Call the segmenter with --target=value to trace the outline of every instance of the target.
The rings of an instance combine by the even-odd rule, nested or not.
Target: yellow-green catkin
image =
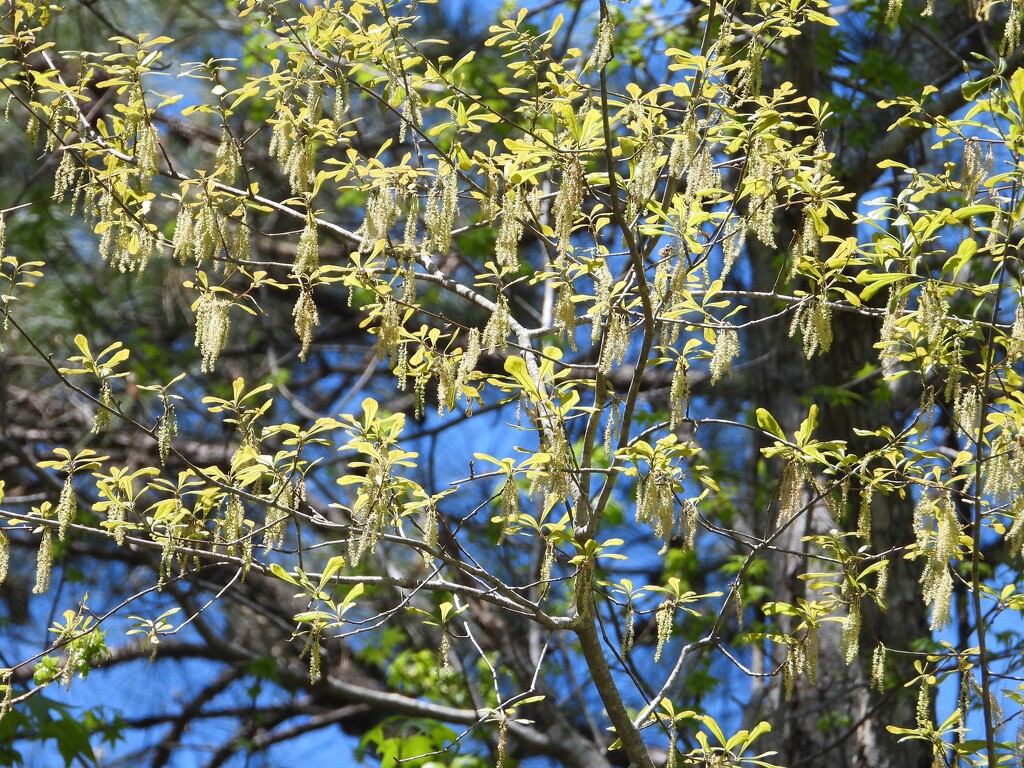
[[[499,349],[504,350],[507,345],[507,338],[511,330],[511,318],[507,301],[503,294],[499,293],[490,319],[485,327],[481,339],[481,345],[490,355]]]
[[[290,480],[278,477],[270,489],[270,498],[272,503],[267,505],[265,516],[263,546],[264,551],[278,548],[283,544],[288,516],[288,511],[295,508],[295,487]]]
[[[307,216],[304,228],[301,234],[297,245],[293,271],[296,275],[304,275],[312,273],[319,268],[319,257],[318,238],[315,219],[311,214]]]
[[[885,378],[890,380],[899,370],[900,355],[902,344],[902,330],[899,321],[906,306],[906,298],[898,295],[896,287],[890,289],[878,345],[880,366]]]
[[[633,647],[635,636],[635,609],[631,600],[627,602],[624,623],[625,625],[622,633],[621,646],[621,651],[624,656],[630,653]]]
[[[137,138],[135,148],[137,167],[140,185],[145,189],[159,170],[159,156],[160,152],[159,135],[155,125],[149,123],[140,127]]]
[[[518,520],[520,509],[519,489],[511,474],[503,484],[500,495],[500,503],[501,511],[500,520],[502,528],[498,540],[498,544],[502,543],[510,531],[512,527]]]
[[[903,0],[889,0],[885,15],[885,23],[890,26],[894,26],[897,23],[901,13],[903,4]]]
[[[379,326],[377,330],[377,341],[378,355],[383,359],[389,356],[400,357],[394,352],[405,348],[401,343],[403,327],[402,318],[398,304],[391,293],[387,293],[381,300],[377,315],[379,319]],[[397,367],[398,361],[393,359],[393,367]]]
[[[886,650],[884,645],[878,644],[875,648],[872,654],[871,675],[871,687],[881,692],[884,690],[885,680],[885,672]]]
[[[63,203],[67,192],[73,188],[75,184],[77,173],[77,168],[73,154],[65,148],[62,152],[61,160],[55,173],[54,192],[54,196],[58,203]]]
[[[655,141],[648,141],[637,154],[633,166],[633,171],[627,185],[627,218],[631,223],[643,211],[647,201],[654,192],[659,178],[660,154],[660,143]]]
[[[611,59],[614,36],[614,24],[608,14],[601,18],[592,54],[586,66],[590,70],[601,69]]]
[[[480,330],[474,327],[467,332],[466,347],[459,361],[455,383],[458,396],[463,396],[463,389],[475,371],[482,351]]]
[[[711,383],[714,384],[731,374],[733,359],[739,356],[740,352],[738,334],[735,328],[727,325],[718,329],[715,336],[715,343],[710,365],[711,377]]]
[[[961,662],[958,666],[958,671],[960,675],[960,688],[957,701],[958,709],[958,721],[956,729],[957,735],[957,741],[961,742],[965,739],[967,731],[966,726],[966,715],[970,710],[972,694],[973,689],[977,684],[970,669],[965,669]]]
[[[916,707],[916,723],[919,729],[927,729],[931,726],[930,705],[930,688],[927,682],[922,680],[918,692]]]
[[[960,182],[965,204],[971,204],[986,174],[986,170],[982,150],[977,140],[969,137],[964,143],[961,164],[961,178]]]
[[[333,118],[335,130],[341,131],[344,125],[344,117],[349,111],[351,103],[351,95],[349,82],[345,77],[340,76],[338,81],[335,85],[335,94],[333,106]]]
[[[26,122],[24,131],[27,142],[31,147],[35,147],[38,142],[40,127],[40,122],[33,112],[29,117]]]
[[[202,356],[202,373],[212,373],[218,359],[228,343],[230,327],[229,301],[218,298],[212,294],[205,293],[200,297],[196,311],[196,321],[195,344]]]
[[[573,287],[571,283],[566,283],[559,288],[555,303],[553,317],[555,325],[559,330],[563,338],[568,340],[570,347],[573,351],[577,351],[576,332],[578,318],[576,313]]]
[[[669,737],[668,752],[665,764],[665,768],[678,768],[678,761],[680,753],[677,747],[677,731],[675,727],[669,727]]]
[[[182,201],[177,215],[174,232],[172,239],[172,246],[175,257],[183,264],[194,254],[193,231],[195,224],[193,218],[191,205]]]
[[[567,164],[563,174],[562,183],[557,194],[553,208],[557,258],[556,263],[561,262],[571,249],[571,234],[576,218],[580,213],[584,194],[584,178],[582,166],[574,156]]]
[[[885,606],[889,574],[889,560],[882,560],[882,567],[878,570],[875,594],[876,603],[881,607]]]
[[[998,209],[994,214],[986,235],[985,245],[984,248],[994,256],[998,255],[1004,250],[998,246],[1005,241],[1005,235],[1006,217],[1002,209]]]
[[[806,358],[811,359],[816,353],[825,354],[829,351],[833,339],[832,322],[832,311],[828,302],[820,297],[816,297],[811,300],[800,305],[794,315],[789,332],[790,338],[799,330],[803,340],[803,350]]]
[[[171,574],[176,548],[174,537],[176,527],[180,530],[181,526],[168,522],[164,522],[163,536],[156,536],[161,545],[161,558],[158,582],[158,588],[162,589]],[[179,499],[175,512],[171,515],[172,519],[184,510]]]
[[[49,589],[52,569],[52,529],[46,525],[43,529],[37,554],[35,583],[32,594],[43,594]]]
[[[812,625],[808,627],[803,643],[804,653],[804,669],[808,680],[812,686],[817,684],[818,659],[820,654],[820,639],[816,626]]]
[[[605,425],[602,444],[606,457],[610,460],[613,454],[615,442],[618,437],[621,426],[621,404],[615,401],[608,410],[608,416]]]
[[[925,285],[920,294],[918,316],[921,325],[925,331],[927,350],[937,357],[943,341],[948,323],[949,313],[949,307],[948,300],[941,293],[937,283],[931,281]]]
[[[165,465],[170,452],[172,439],[178,435],[178,426],[176,412],[172,404],[169,399],[165,397],[163,403],[164,411],[159,420],[157,428],[158,452],[161,463]]]
[[[992,440],[986,490],[994,494],[1001,503],[1012,504],[1024,484],[1024,447],[1021,443],[1022,435],[1005,428]]]
[[[693,499],[687,499],[682,502],[680,513],[680,523],[684,549],[690,551],[694,551],[695,547],[695,540],[699,511]],[[742,611],[739,592],[737,592],[737,610]],[[740,623],[742,623],[742,616],[740,616]]]
[[[0,587],[4,582],[9,571],[10,553],[10,549],[9,540],[5,532],[0,529]]]
[[[1009,335],[1006,339],[1007,356],[1012,360],[1018,360],[1024,357],[1024,301],[1018,301]],[[0,256],[2,256],[2,248],[0,248]]]
[[[430,569],[434,566],[436,559],[433,553],[438,547],[439,525],[438,512],[435,503],[431,502],[425,505],[422,514],[421,527],[423,538],[423,542],[427,549],[421,550],[420,552],[426,566]]]
[[[954,404],[954,417],[958,434],[972,440],[977,436],[978,422],[981,416],[982,406],[982,394],[977,386],[972,385],[961,388]]]
[[[455,387],[455,383],[457,372],[457,364],[455,356],[445,354],[436,358],[431,369],[436,374],[437,386],[437,410],[439,418],[443,416],[446,409],[450,412],[454,411],[455,403],[458,393]]]
[[[661,604],[656,612],[656,628],[657,639],[656,650],[654,658],[655,663],[659,661],[665,645],[671,634],[674,620],[675,606],[675,600],[669,599]]]
[[[1012,0],[1009,4],[1009,12],[1000,49],[1001,55],[1006,56],[1013,52],[1020,45],[1022,20],[1022,10],[1020,0]]]
[[[591,313],[591,343],[596,344],[601,336],[603,325],[603,319],[611,309],[611,296],[614,279],[606,262],[602,258],[596,267],[592,275],[595,300]]]
[[[806,671],[806,650],[804,644],[799,642],[793,641],[788,649],[787,656],[782,668],[783,673],[784,693],[786,701],[791,700],[796,679],[802,671]]]
[[[458,177],[454,168],[450,168],[442,175],[440,170],[428,195],[424,219],[424,224],[431,242],[434,252],[443,255],[447,254],[450,248],[453,228],[458,211]]]
[[[506,186],[503,203],[501,207],[501,220],[498,230],[495,248],[495,256],[499,266],[511,268],[518,264],[518,246],[523,234],[526,220],[529,215],[528,194],[525,186]]]
[[[859,648],[859,639],[861,624],[861,607],[859,595],[854,594],[851,598],[848,609],[848,613],[842,624],[840,640],[840,648],[845,660],[848,665],[852,663],[857,656]]]
[[[793,279],[801,270],[813,266],[817,259],[820,245],[819,237],[813,217],[806,212],[796,239],[789,278]]]
[[[360,245],[360,252],[367,254],[371,252],[378,242],[387,238],[391,227],[395,224],[400,213],[396,200],[394,190],[386,185],[373,190],[368,196],[364,221],[357,232],[363,239]]]
[[[777,524],[780,528],[790,522],[793,518],[804,506],[805,486],[808,472],[802,464],[792,461],[785,467],[779,486],[778,494],[779,498],[779,512],[777,520]]]
[[[450,639],[446,629],[442,624],[441,633],[441,638],[437,653],[437,667],[439,671],[448,669],[451,665],[450,652],[451,650]]]
[[[242,164],[242,159],[237,144],[225,125],[222,131],[220,143],[217,150],[215,162],[222,170],[222,180],[229,184],[234,184]]]
[[[638,486],[638,493],[636,517],[638,522],[652,525],[656,536],[663,540],[663,553],[675,526],[675,503],[672,478],[662,471],[654,470],[641,480]]]
[[[727,229],[722,242],[723,264],[721,279],[725,279],[735,264],[746,242],[747,227],[740,223],[732,221]]]
[[[307,644],[307,648],[309,653],[310,669],[310,683],[314,684],[321,678],[321,669],[320,638],[322,633],[323,625],[320,621],[314,621],[310,628]]]
[[[357,566],[365,553],[374,553],[383,530],[392,513],[392,501],[390,493],[379,489],[387,489],[391,483],[391,478],[386,468],[378,462],[374,462],[367,472],[366,491],[361,490],[357,503],[353,509],[353,519],[358,527],[358,535],[349,538],[349,559],[353,566]]]
[[[597,368],[606,376],[614,366],[621,363],[628,351],[630,338],[629,333],[629,316],[623,311],[615,309],[609,315],[600,357]]]
[[[222,535],[231,552],[237,552],[237,548],[243,533],[244,507],[241,498],[236,494],[232,493],[228,497],[225,507],[224,516],[222,523]]]
[[[774,211],[776,200],[773,181],[776,174],[776,160],[773,156],[773,142],[768,135],[762,134],[751,142],[747,166],[747,176],[753,189],[750,199],[747,218],[750,228],[759,241],[769,248],[776,247]]]
[[[688,170],[683,198],[690,204],[702,197],[711,194],[722,185],[722,179],[720,171],[715,168],[714,159],[709,148],[705,146],[697,151]]]
[[[553,539],[547,538],[545,542],[545,546],[538,578],[537,601],[543,600],[547,595],[550,589],[555,555],[555,545]]]
[[[319,324],[319,317],[317,308],[312,295],[312,290],[304,287],[301,291],[293,311],[294,327],[301,344],[299,355],[301,361],[305,362],[313,336],[314,330]]]
[[[57,506],[56,512],[59,525],[59,537],[62,542],[65,538],[67,529],[73,522],[77,512],[77,498],[74,490],[72,474],[69,472],[62,487]]]
[[[499,720],[498,735],[496,768],[504,768],[507,749],[509,725],[508,724],[508,716],[504,712]]]
[[[575,461],[563,424],[557,423],[551,413],[541,414],[539,421],[545,425],[541,437],[541,450],[551,456],[544,470],[534,472],[529,494],[532,499],[538,491],[543,494],[545,507],[549,509],[552,504],[574,499],[579,487],[573,482]]]
[[[120,492],[117,492],[106,510],[106,514],[107,522],[111,524],[111,532],[118,545],[123,545],[127,531],[127,526],[123,525],[126,518],[126,514],[127,510],[125,502],[121,496]]]
[[[2,701],[0,701],[0,722],[9,713],[12,707],[14,687],[11,683],[11,672],[7,671],[1,679],[3,684],[4,690]]]
[[[677,179],[682,178],[683,174],[687,173],[701,140],[695,116],[692,111],[687,116],[678,134],[674,139],[670,147],[668,162],[668,169],[671,177]]]
[[[314,149],[311,140],[296,140],[292,145],[283,169],[288,176],[293,195],[300,196],[307,192],[312,186],[315,179],[314,162]]]
[[[862,488],[860,498],[860,504],[858,516],[858,532],[863,538],[866,544],[870,544],[871,539],[872,501],[874,489],[872,485],[868,484]]]
[[[926,555],[926,564],[920,580],[923,600],[930,609],[931,614],[930,627],[934,630],[942,630],[951,620],[950,614],[952,595],[954,585],[950,569],[950,560],[959,555],[960,526],[952,500],[947,493],[935,498],[925,491],[915,508],[914,521],[918,550]]]
[[[104,379],[101,384],[99,394],[97,398],[99,402],[95,411],[92,429],[92,433],[96,434],[109,427],[111,420],[111,410],[114,406],[111,385],[109,379]]]
[[[426,396],[426,387],[430,377],[430,369],[425,367],[421,367],[416,370],[414,378],[414,416],[417,420],[421,420],[424,416],[424,411]]]

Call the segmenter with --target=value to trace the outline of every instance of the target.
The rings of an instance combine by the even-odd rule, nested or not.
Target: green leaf
[[[810,441],[811,437],[817,426],[817,419],[819,410],[817,404],[812,404],[809,409],[808,417],[802,422],[796,436],[796,442],[799,447],[805,447]]]
[[[529,374],[525,360],[517,356],[510,356],[505,359],[504,366],[505,371],[511,375],[515,381],[521,385],[525,391],[531,392],[535,392],[536,388],[532,379]]]
[[[980,93],[988,89],[994,80],[994,76],[988,76],[976,81],[967,81],[962,84],[961,91],[965,101],[969,102],[974,100]]]
[[[278,563],[271,563],[269,566],[269,570],[278,578],[294,585],[300,586],[300,582],[293,577]]]
[[[897,273],[863,273],[857,276],[857,283],[865,283],[868,285],[860,292],[860,297],[862,301],[866,302],[871,300],[877,292],[883,288],[908,278],[907,274]]]
[[[756,417],[758,425],[764,430],[783,441],[786,440],[785,434],[776,420],[765,408],[760,407],[756,409]]]

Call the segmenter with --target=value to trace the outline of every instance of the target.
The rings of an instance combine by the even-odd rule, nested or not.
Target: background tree
[[[1018,262],[1020,92],[1018,3],[782,3],[551,3],[502,11],[490,29],[455,4],[254,2],[141,17],[101,2],[62,9],[14,0],[0,37],[12,175],[27,179],[3,192],[5,351],[2,401],[5,642],[4,761],[51,737],[63,760],[97,761],[88,737],[104,735],[127,764],[174,765],[202,746],[205,764],[281,759],[273,748],[339,725],[381,764],[628,764],[917,765],[1010,762],[1018,751],[1019,600],[1013,587],[1022,539],[1019,368],[1024,333]],[[164,692],[178,669],[188,685],[143,714],[70,711],[46,689],[93,672],[154,676]]]

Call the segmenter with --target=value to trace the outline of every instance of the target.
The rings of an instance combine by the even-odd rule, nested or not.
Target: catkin
[[[511,318],[507,302],[503,294],[499,294],[490,319],[484,329],[481,340],[481,344],[490,355],[498,349],[504,350],[507,344],[507,338],[511,330]]]
[[[871,674],[871,687],[881,692],[884,690],[885,680],[885,671],[886,649],[884,645],[878,644],[875,648],[872,655]]]
[[[310,274],[319,268],[319,257],[318,238],[315,220],[312,215],[307,215],[306,222],[297,245],[293,272],[298,275]]]
[[[609,15],[606,15],[601,18],[599,25],[598,32],[591,57],[588,61],[587,66],[589,70],[601,69],[611,59],[614,34],[614,25]]]
[[[479,329],[474,327],[468,331],[465,350],[459,362],[455,383],[455,387],[459,395],[463,395],[463,388],[475,371],[482,351],[481,346],[481,335]]]
[[[675,606],[675,601],[670,598],[661,604],[656,612],[656,619],[657,639],[656,650],[654,658],[655,663],[659,661],[665,645],[671,634],[674,620]]]
[[[10,557],[10,549],[9,540],[5,532],[0,529],[0,586],[4,583],[8,573]]]
[[[582,205],[584,193],[584,182],[582,165],[573,157],[567,165],[563,173],[562,183],[557,194],[553,208],[557,258],[556,263],[560,262],[571,250],[571,234],[575,220],[579,213]]]
[[[319,324],[319,317],[317,308],[310,289],[303,287],[293,310],[294,327],[301,344],[299,355],[299,359],[305,362],[312,339],[314,330]]]
[[[202,356],[202,373],[209,373],[213,371],[219,357],[227,345],[230,328],[229,301],[217,298],[211,294],[204,293],[199,300],[196,312],[196,323],[195,344]]]
[[[713,353],[710,365],[711,377],[711,383],[714,384],[731,374],[733,359],[740,355],[738,332],[730,326],[726,325],[717,330]]]
[[[59,527],[59,537],[62,542],[65,538],[67,529],[74,520],[77,513],[77,500],[73,484],[73,477],[71,472],[69,471],[61,490],[56,511]]]
[[[52,566],[52,529],[47,525],[43,530],[37,554],[35,583],[32,594],[43,594],[49,589]]]

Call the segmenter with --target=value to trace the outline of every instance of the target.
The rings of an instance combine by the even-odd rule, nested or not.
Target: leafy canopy
[[[622,749],[629,763],[781,765],[767,716],[729,729],[698,678],[723,661],[746,673],[755,656],[782,699],[819,685],[819,662],[865,670],[882,697],[917,696],[915,719],[888,723],[901,740],[924,740],[937,764],[1008,764],[1017,747],[1004,714],[1021,694],[993,687],[993,653],[1012,653],[1020,634],[990,629],[1024,607],[1014,580],[1024,541],[1023,309],[1019,265],[1024,71],[990,60],[963,80],[959,113],[935,107],[946,94],[929,85],[887,100],[893,137],[910,130],[953,160],[914,167],[904,156],[883,158],[894,192],[860,204],[833,149],[831,104],[779,76],[781,52],[857,23],[822,1],[687,4],[688,21],[643,57],[644,9],[606,2],[552,17],[529,7],[502,15],[480,48],[457,51],[421,30],[429,2],[238,2],[232,54],[188,62],[189,49],[167,35],[117,33],[95,50],[69,50],[59,37],[64,8],[15,0],[0,32],[0,67],[10,129],[20,126],[70,230],[90,244],[76,264],[36,250],[15,232],[34,205],[11,204],[0,219],[7,352],[50,366],[43,378],[92,414],[72,435],[31,446],[45,455],[11,476],[48,477],[47,501],[7,499],[0,536],[0,581],[35,549],[34,594],[46,593],[85,550],[148,568],[149,582],[125,598],[107,584],[99,610],[63,579],[51,640],[3,669],[6,717],[29,719],[45,687],[87,674],[110,658],[110,630],[123,616],[149,656],[193,628],[213,648],[208,616],[255,583],[276,591],[293,644],[274,675],[292,691],[300,648],[310,684],[336,679],[339,653],[385,673],[384,687],[337,688],[378,715],[362,741],[387,766],[429,759],[474,764],[490,748],[498,765],[533,754],[585,762]],[[154,350],[124,327],[47,337],[46,305],[62,276],[103,270],[192,328],[195,342]],[[827,357],[848,326],[870,340],[856,380],[799,391],[800,416],[751,395],[746,368],[795,341],[808,361]],[[888,575],[903,558],[932,635],[899,647],[871,623],[886,609]],[[738,497],[728,441],[751,446],[760,479],[750,515]],[[593,751],[567,757],[556,724],[581,722],[596,712]],[[905,501],[911,517],[880,543],[871,512],[881,497]],[[293,378],[315,388],[344,380],[350,394],[307,405],[293,396]],[[772,594],[765,567],[787,555],[800,594]],[[371,338],[364,376],[341,378],[346,342]],[[834,413],[861,397],[908,406],[866,410],[840,433]],[[784,318],[775,349],[744,349],[745,339]],[[76,729],[57,738],[65,759],[94,757]],[[451,434],[447,470],[435,473],[429,434]],[[1011,2],[1002,48],[1010,56],[1019,42],[1020,6]],[[882,17],[857,7],[877,30],[898,24],[899,2]],[[960,680],[952,707],[931,704],[945,680]],[[955,616],[973,627],[957,644],[944,639]],[[230,449],[210,460],[195,445],[226,439]],[[576,668],[570,696],[550,681]],[[757,291],[749,278],[770,270],[772,287]],[[915,665],[910,676],[886,660],[894,655]],[[273,370],[259,368],[262,355],[281,355]]]

